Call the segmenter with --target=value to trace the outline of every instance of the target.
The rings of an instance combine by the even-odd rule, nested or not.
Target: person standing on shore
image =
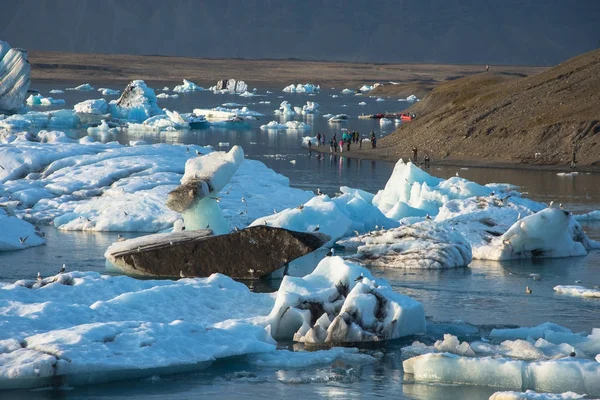
[[[418,161],[417,156],[417,154],[418,150],[416,146],[412,148],[412,155],[413,157],[412,162],[416,165]]]
[[[322,135],[322,144],[325,145],[326,141],[326,137],[324,133]]]
[[[321,134],[319,133],[318,132],[316,137],[317,139],[317,146],[318,148],[321,144]]]
[[[334,151],[333,139],[330,139],[329,143],[330,153],[333,153]]]

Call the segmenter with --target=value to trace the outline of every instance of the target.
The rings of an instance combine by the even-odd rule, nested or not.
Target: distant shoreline
[[[430,163],[431,167],[439,166],[450,167],[477,168],[527,170],[555,172],[564,172],[593,173],[600,172],[600,166],[594,166],[586,165],[573,169],[568,165],[546,164],[517,163],[494,161],[463,160],[450,158],[440,160],[433,158]],[[343,153],[337,152],[332,154],[342,157],[368,161],[381,161],[395,164],[401,157],[405,162],[409,161],[411,156],[408,150],[405,155],[398,156],[391,150],[385,147],[377,147],[373,150],[370,143],[365,142],[361,150],[344,151]],[[311,150],[323,154],[330,154],[328,142],[326,145],[318,147],[313,146]],[[424,154],[419,154],[419,159],[422,160]],[[352,143],[351,149],[357,145]],[[421,164],[417,165],[422,168]]]
[[[27,52],[32,69],[31,78],[34,83],[85,83],[113,82],[126,83],[135,79],[172,84],[187,79],[206,87],[215,85],[217,80],[231,78],[244,80],[250,87],[259,86],[277,86],[302,83],[319,84],[323,87],[345,87],[356,89],[365,84],[397,82],[413,85],[425,85],[429,88],[440,82],[481,72],[485,66],[478,65],[402,64],[361,63],[264,59],[253,60],[247,59],[209,59],[182,57],[127,55],[119,54],[96,54],[38,51],[32,50]],[[497,66],[497,70],[527,75],[541,71],[547,67],[513,66]],[[387,94],[392,96],[401,94]]]

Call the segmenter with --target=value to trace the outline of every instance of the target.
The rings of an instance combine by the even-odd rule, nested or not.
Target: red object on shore
[[[410,115],[405,113],[401,113],[400,116],[401,121],[412,121],[413,117]]]

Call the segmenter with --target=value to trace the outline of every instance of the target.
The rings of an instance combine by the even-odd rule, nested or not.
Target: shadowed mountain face
[[[597,47],[599,43],[600,0],[515,0],[493,1],[467,0],[386,0],[370,1],[344,0],[305,0],[297,2],[276,0],[256,0],[234,1],[212,0],[195,1],[191,0],[3,0],[0,15],[0,39],[8,41],[11,45],[30,49],[98,53],[115,53],[222,58],[291,58],[336,61],[456,63],[551,65]]]

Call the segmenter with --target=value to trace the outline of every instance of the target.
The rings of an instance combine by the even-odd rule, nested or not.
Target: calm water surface
[[[422,302],[433,330],[420,340],[436,340],[445,329],[442,323],[463,321],[477,326],[481,331],[466,339],[478,338],[494,326],[516,325],[530,326],[549,321],[564,325],[576,331],[590,331],[592,327],[600,327],[600,301],[554,294],[553,287],[558,284],[575,284],[576,279],[589,288],[600,284],[600,252],[593,252],[585,257],[530,261],[492,262],[474,260],[469,267],[439,271],[376,269],[375,274],[387,279],[395,289]],[[222,398],[338,398],[487,399],[495,390],[489,388],[418,384],[406,381],[402,369],[400,348],[416,338],[406,338],[364,351],[380,351],[385,354],[378,363],[364,365],[324,365],[298,369],[279,370],[252,366],[242,357],[219,362],[203,372],[71,389],[5,392],[0,397],[8,399],[99,399],[116,398],[153,399],[188,399],[212,395]],[[327,136],[345,126],[365,134],[372,129],[383,136],[394,130],[394,124],[382,129],[378,121],[357,119],[357,114],[403,110],[408,104],[394,99],[378,102],[367,96],[340,95],[341,88],[324,90],[316,96],[284,93],[279,88],[261,97],[245,98],[233,95],[217,95],[207,92],[186,94],[177,99],[159,100],[159,106],[190,113],[193,108],[210,108],[233,101],[267,115],[243,130],[209,129],[155,134],[138,134],[123,132],[107,140],[117,140],[123,143],[140,139],[153,143],[163,142],[209,145],[226,150],[235,143],[241,145],[249,158],[256,159],[289,178],[292,186],[316,191],[317,187],[332,195],[343,185],[374,192],[383,188],[393,169],[392,163],[352,160],[337,156],[311,154],[299,145],[305,133],[261,131],[258,126],[279,118],[271,115],[283,99],[295,106],[302,106],[307,100],[319,102],[322,113],[345,113],[352,116],[346,126],[330,125],[319,114],[306,120],[312,127],[311,136],[324,131]],[[64,262],[70,270],[88,270],[104,272],[104,251],[116,238],[117,233],[63,232],[47,227],[47,245],[21,251],[0,254],[0,280],[11,282],[17,279],[33,277],[39,271],[44,275],[56,273]],[[447,178],[456,174],[479,183],[512,183],[533,200],[562,203],[568,209],[578,214],[600,209],[600,181],[594,173],[562,178],[553,172],[476,168],[434,167],[429,172],[438,177]],[[295,263],[289,272],[299,276],[309,273],[323,255],[318,252]],[[66,109],[82,100],[100,97],[97,92],[69,92],[53,96],[67,100]],[[590,223],[583,226],[592,238],[600,241],[600,223]],[[256,283],[256,290],[276,290],[279,281]],[[45,95],[53,88],[64,89],[64,85],[32,85]],[[529,273],[540,273],[544,279],[533,282]],[[526,296],[524,286],[531,286],[533,293]],[[84,132],[71,132],[75,136],[83,136]],[[116,89],[124,89],[113,85],[104,85]],[[362,100],[367,106],[358,106]]]

